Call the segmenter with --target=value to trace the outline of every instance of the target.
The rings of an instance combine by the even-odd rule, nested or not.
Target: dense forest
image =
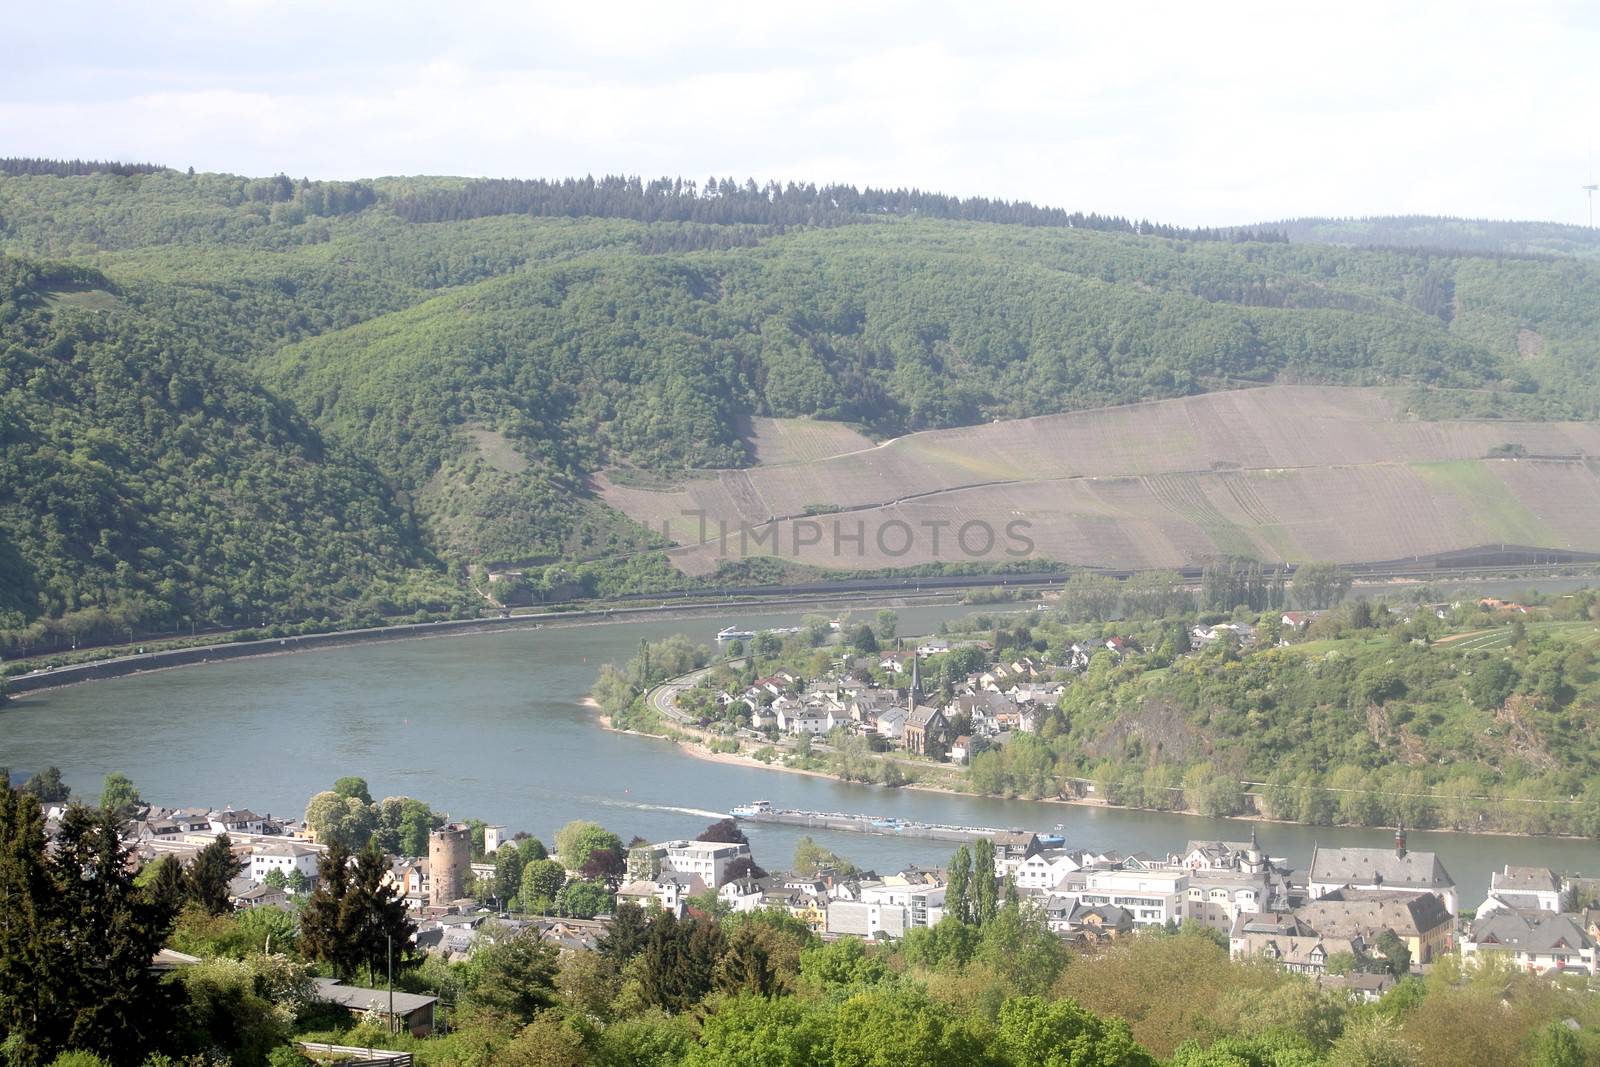
[[[752,462],[745,415],[845,420],[874,437],[1278,381],[1397,386],[1416,414],[1591,418],[1600,413],[1600,275],[1586,261],[1284,243],[1274,231],[1189,231],[1017,204],[855,188],[611,179],[530,183],[416,177],[337,182],[206,174],[108,164],[10,160],[0,176],[0,250],[7,259],[0,420],[4,648],[17,651],[16,632],[99,611],[138,632],[478,604],[464,576],[472,564],[538,567],[540,590],[632,591],[675,580],[650,534],[602,505],[588,487],[596,470],[736,467]],[[57,534],[30,520],[62,493],[72,528]],[[83,497],[84,473],[61,469],[73,455],[92,462],[101,488]],[[95,388],[95,367],[119,363],[117,389]],[[101,640],[106,626],[58,629]]]

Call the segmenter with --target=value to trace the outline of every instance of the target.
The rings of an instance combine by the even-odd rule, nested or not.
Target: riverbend
[[[693,624],[667,620],[525,630],[346,646],[287,656],[241,659],[29,694],[0,709],[0,763],[19,775],[55,763],[77,789],[93,795],[106,772],[126,772],[152,803],[237,805],[299,815],[307,798],[345,773],[366,776],[375,795],[414,795],[455,816],[481,818],[545,836],[570,818],[595,818],[623,835],[662,839],[689,835],[752,798],[801,809],[868,812],[932,822],[1061,831],[1069,844],[1165,854],[1192,839],[1244,839],[1251,824],[1192,816],[874,787],[696,758],[670,741],[602,730],[584,700],[601,662],[626,660],[644,640],[704,629],[706,642],[725,625],[753,628],[796,625],[801,614],[752,613],[746,607]],[[1410,847],[1436,851],[1459,885],[1464,906],[1481,900],[1490,870],[1509,863],[1600,875],[1600,842],[1413,832]],[[952,846],[937,841],[819,831],[812,835],[864,867],[890,870],[906,863],[942,863]],[[1260,830],[1265,848],[1298,869],[1307,866],[1313,845],[1384,845],[1387,831],[1273,825]],[[785,865],[804,828],[753,824],[749,833],[758,856],[769,865]],[[996,607],[901,607],[900,630],[930,632],[944,619]]]

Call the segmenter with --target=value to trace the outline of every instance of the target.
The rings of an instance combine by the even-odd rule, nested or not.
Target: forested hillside
[[[1600,231],[1593,227],[1546,222],[1451,218],[1432,216],[1393,216],[1364,218],[1299,218],[1267,224],[1259,229],[1283,233],[1294,243],[1323,243],[1339,245],[1445,249],[1476,254],[1600,256]],[[1573,208],[1581,206],[1574,198]]]
[[[220,362],[132,310],[89,268],[44,266],[0,256],[0,629],[15,647],[48,642],[55,631],[87,640],[125,638],[129,632],[353,613],[387,614],[455,599],[372,469],[338,448],[329,448],[301,418],[237,366]]]
[[[137,627],[291,619],[374,604],[407,609],[439,599],[381,592],[414,583],[463,590],[463,564],[605,561],[576,575],[592,589],[641,588],[666,570],[650,536],[595,497],[589,477],[603,468],[658,475],[754,462],[746,415],[844,420],[873,437],[1281,381],[1404,387],[1410,410],[1427,414],[1591,418],[1600,413],[1600,275],[1586,261],[1299,245],[1274,231],[1189,230],[1028,205],[846,187],[628,181],[484,182],[432,177],[333,182],[195,174],[137,166],[9,160],[0,169],[0,251],[28,263],[53,262],[45,280],[8,282],[5,378],[6,628],[91,609],[114,611]],[[73,480],[53,465],[56,454],[95,456],[92,431],[110,435],[96,507],[51,502]],[[95,360],[125,363],[115,399],[92,387]],[[57,510],[76,519],[58,537],[31,519]]]

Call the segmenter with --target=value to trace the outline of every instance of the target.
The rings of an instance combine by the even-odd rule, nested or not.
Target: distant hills
[[[1428,248],[1482,254],[1600,257],[1600,228],[1556,223],[1454,218],[1430,216],[1390,216],[1354,219],[1300,218],[1261,224],[1260,231],[1283,233],[1292,243],[1316,243],[1363,247]]]
[[[1444,251],[1419,219],[1403,249],[1328,244],[1354,224],[1293,222],[1242,231],[1192,230],[916,192],[627,181],[487,183],[443,177],[330,182],[188,173],[152,167],[9,160],[0,173],[0,654],[74,633],[91,640],[136,631],[483,607],[481,564],[524,569],[535,598],[683,585],[656,531],[612,508],[598,485],[682,485],[702,469],[739,469],[789,448],[828,450],[803,431],[784,444],[772,419],[843,424],[821,439],[875,442],[900,435],[1275,383],[1386,388],[1411,417],[1592,420],[1600,414],[1600,273],[1587,258]],[[1148,441],[1181,461],[1185,441]],[[1438,234],[1469,224],[1432,219]]]

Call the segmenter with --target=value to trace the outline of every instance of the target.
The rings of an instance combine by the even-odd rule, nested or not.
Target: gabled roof
[[[1378,848],[1318,848],[1314,850],[1309,876],[1309,882],[1321,884],[1435,889],[1452,888],[1456,885],[1434,852]]]
[[[1560,880],[1550,868],[1506,865],[1502,871],[1491,873],[1491,893],[1498,895],[1501,891],[1514,893],[1535,892],[1559,893],[1561,889]]]
[[[942,717],[942,713],[939,708],[925,705],[919,705],[911,710],[907,717],[906,723],[907,727],[926,727],[936,718]]]
[[[1542,954],[1560,951],[1577,952],[1594,946],[1577,915],[1534,910],[1497,910],[1473,922],[1469,938],[1481,948],[1502,948]]]
[[[1294,914],[1324,935],[1340,935],[1389,929],[1401,936],[1418,936],[1452,922],[1452,918],[1442,898],[1436,893],[1394,891],[1336,892],[1298,908]]]

